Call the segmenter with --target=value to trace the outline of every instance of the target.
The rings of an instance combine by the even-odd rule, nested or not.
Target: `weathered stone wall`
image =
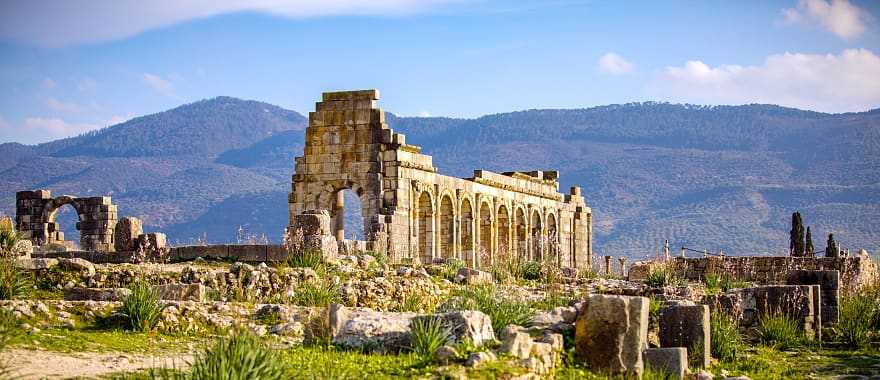
[[[431,156],[422,154],[419,147],[407,144],[404,136],[391,130],[385,122],[384,111],[377,107],[378,90],[324,93],[314,112],[310,112],[303,156],[296,158],[289,203],[291,226],[297,216],[309,210],[327,210],[331,213],[333,235],[340,241],[344,239],[342,190],[351,189],[361,200],[365,234],[368,240],[386,239],[384,244],[393,258],[408,258],[424,263],[440,258],[458,258],[473,266],[485,266],[506,255],[528,260],[551,261],[566,267],[589,268],[591,263],[592,214],[577,186],[565,195],[558,192],[558,171],[542,171],[495,173],[477,169],[472,178],[463,179],[440,175],[433,165]]]
[[[81,232],[80,245],[82,250],[114,251],[114,231],[117,221],[117,206],[112,204],[110,196],[100,197],[79,198],[68,196],[52,197],[50,190],[36,190],[16,192],[16,227],[25,239],[29,239],[36,245],[59,243],[64,243],[64,233],[59,229],[55,219],[57,210],[61,207],[68,204],[72,205],[76,211],[79,219],[75,226]]]
[[[789,277],[790,272],[797,270],[835,270],[839,272],[841,289],[854,290],[863,285],[875,280],[878,276],[877,265],[866,257],[828,258],[786,257],[778,256],[751,256],[747,257],[730,257],[674,258],[673,267],[677,275],[692,281],[696,281],[704,279],[707,273],[715,273],[721,275],[727,275],[734,279],[762,284],[786,284]]]

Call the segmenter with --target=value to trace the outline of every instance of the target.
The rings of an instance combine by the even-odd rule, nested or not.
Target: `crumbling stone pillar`
[[[604,256],[605,262],[604,272],[606,277],[610,277],[612,273],[612,256]]]
[[[710,320],[709,307],[705,305],[687,306],[681,305],[667,306],[661,311],[659,319],[659,334],[661,347],[683,347],[687,349],[689,357],[699,359],[702,367],[709,368],[711,344],[710,339]]]
[[[620,267],[620,274],[621,278],[626,278],[626,268],[625,264],[626,262],[626,258],[624,257],[619,257],[618,259]]]
[[[296,236],[302,236],[302,242],[292,242],[296,245],[302,244],[300,249],[316,250],[320,251],[325,260],[335,258],[338,251],[338,246],[336,238],[332,235],[331,228],[331,218],[329,214],[326,210],[308,210],[301,214],[295,216],[291,230],[291,235]]]
[[[575,338],[576,357],[595,370],[640,377],[644,368],[642,353],[647,347],[648,312],[649,304],[648,298],[636,297],[600,295],[590,295],[582,305],[576,321]]]
[[[138,237],[143,233],[142,222],[140,219],[133,217],[124,217],[117,222],[114,232],[114,247],[117,252],[130,251],[134,250],[136,247]]]

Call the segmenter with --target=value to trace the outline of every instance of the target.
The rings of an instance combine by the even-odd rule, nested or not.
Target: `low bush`
[[[219,339],[214,345],[209,347],[197,356],[188,371],[167,368],[151,371],[150,376],[155,379],[184,380],[237,380],[252,379],[271,380],[284,378],[285,367],[280,362],[273,351],[264,346],[256,337],[245,333],[238,333],[231,336]]]
[[[519,268],[519,277],[525,280],[538,280],[542,279],[542,275],[541,264],[537,262],[527,262],[522,264]]]
[[[805,340],[803,331],[801,330],[796,321],[782,314],[765,314],[760,317],[756,333],[756,337],[761,344],[784,350],[800,346]]]
[[[427,317],[423,318],[417,318],[412,322],[411,329],[411,350],[424,361],[432,361],[438,349],[447,343],[451,335],[450,331],[444,324],[442,319],[438,317]]]
[[[677,286],[682,285],[685,281],[675,275],[673,271],[665,266],[659,266],[651,269],[644,283],[650,287],[654,287]]]
[[[15,266],[15,259],[9,256],[2,256],[0,259],[0,299],[5,300],[19,299],[26,297],[32,285],[29,273]]]
[[[336,287],[331,282],[317,281],[309,281],[302,284],[299,289],[295,292],[293,298],[289,301],[296,305],[314,307],[325,307],[334,303],[340,303],[342,299]]]
[[[499,332],[506,326],[511,324],[523,326],[531,325],[535,312],[527,302],[511,298],[499,293],[493,284],[469,286],[456,290],[453,295],[440,309],[447,310],[477,310],[486,314],[491,318],[494,331]]]
[[[717,311],[711,313],[710,320],[710,335],[711,355],[723,362],[730,362],[736,359],[742,347],[742,338],[737,328],[737,324],[734,318]]]
[[[842,299],[839,306],[839,320],[833,331],[836,337],[843,343],[850,347],[857,348],[863,348],[869,345],[876,328],[874,325],[877,319],[880,318],[880,306],[878,306],[878,300],[873,297],[870,291],[851,295]]]
[[[290,253],[287,258],[287,265],[296,268],[311,268],[317,271],[323,271],[325,268],[325,264],[322,253],[317,250],[305,249]]]
[[[137,331],[149,331],[155,328],[164,307],[160,303],[158,294],[149,284],[143,281],[135,281],[130,285],[131,294],[124,298],[121,307],[121,312],[126,316],[128,323],[128,328]]]
[[[460,269],[466,266],[464,261],[457,259],[451,258],[447,259],[443,266],[442,277],[450,281],[455,281],[455,277]]]

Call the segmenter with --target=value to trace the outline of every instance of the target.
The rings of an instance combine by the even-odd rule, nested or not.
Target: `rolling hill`
[[[408,142],[422,146],[445,175],[469,176],[473,169],[508,170],[559,169],[562,189],[580,184],[594,213],[596,253],[640,258],[657,252],[666,238],[676,245],[737,254],[780,254],[788,250],[787,232],[791,212],[799,209],[813,230],[816,248],[824,248],[824,237],[831,232],[846,247],[877,252],[880,242],[880,109],[862,113],[826,114],[768,105],[700,106],[651,102],[564,110],[530,110],[485,116],[473,119],[398,117],[388,114],[390,127],[406,134]],[[49,187],[55,194],[112,195],[122,214],[142,217],[150,230],[164,230],[172,242],[183,243],[202,238],[212,242],[235,241],[240,226],[247,234],[265,235],[276,242],[287,220],[287,201],[294,156],[302,153],[305,118],[296,112],[260,102],[218,97],[135,119],[82,136],[31,146],[12,143],[0,144],[0,212],[13,213],[15,190]],[[71,215],[61,222],[72,227]]]

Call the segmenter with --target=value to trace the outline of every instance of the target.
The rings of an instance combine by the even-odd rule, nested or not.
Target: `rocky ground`
[[[645,297],[648,348],[660,346],[658,317],[663,309],[677,305],[696,305],[719,291],[698,283],[667,282],[650,284],[571,273],[541,267],[479,271],[466,269],[454,262],[425,266],[394,264],[378,255],[345,256],[329,264],[317,260],[297,260],[269,265],[198,260],[184,263],[154,264],[93,264],[80,259],[31,259],[17,263],[30,278],[28,293],[0,303],[0,307],[13,317],[15,327],[7,338],[8,348],[0,354],[6,374],[26,378],[90,378],[149,377],[149,368],[183,370],[221,338],[237,332],[251,334],[273,351],[289,377],[333,378],[394,377],[436,378],[609,378],[580,359],[577,328],[590,301],[597,308],[615,298],[593,298],[595,294]],[[734,360],[713,358],[707,370],[692,364],[688,376],[698,378],[745,376],[751,378],[880,378],[880,354],[875,344],[856,350],[839,345],[831,329],[823,342],[804,339],[803,343],[783,348],[757,341],[751,331],[743,330],[739,354]],[[139,284],[145,284],[159,297],[160,311],[149,331],[133,331],[123,305]],[[427,355],[417,349],[416,323],[436,319],[446,326],[449,334]],[[609,320],[630,318],[635,317],[610,314]],[[612,357],[626,357],[625,348]]]

